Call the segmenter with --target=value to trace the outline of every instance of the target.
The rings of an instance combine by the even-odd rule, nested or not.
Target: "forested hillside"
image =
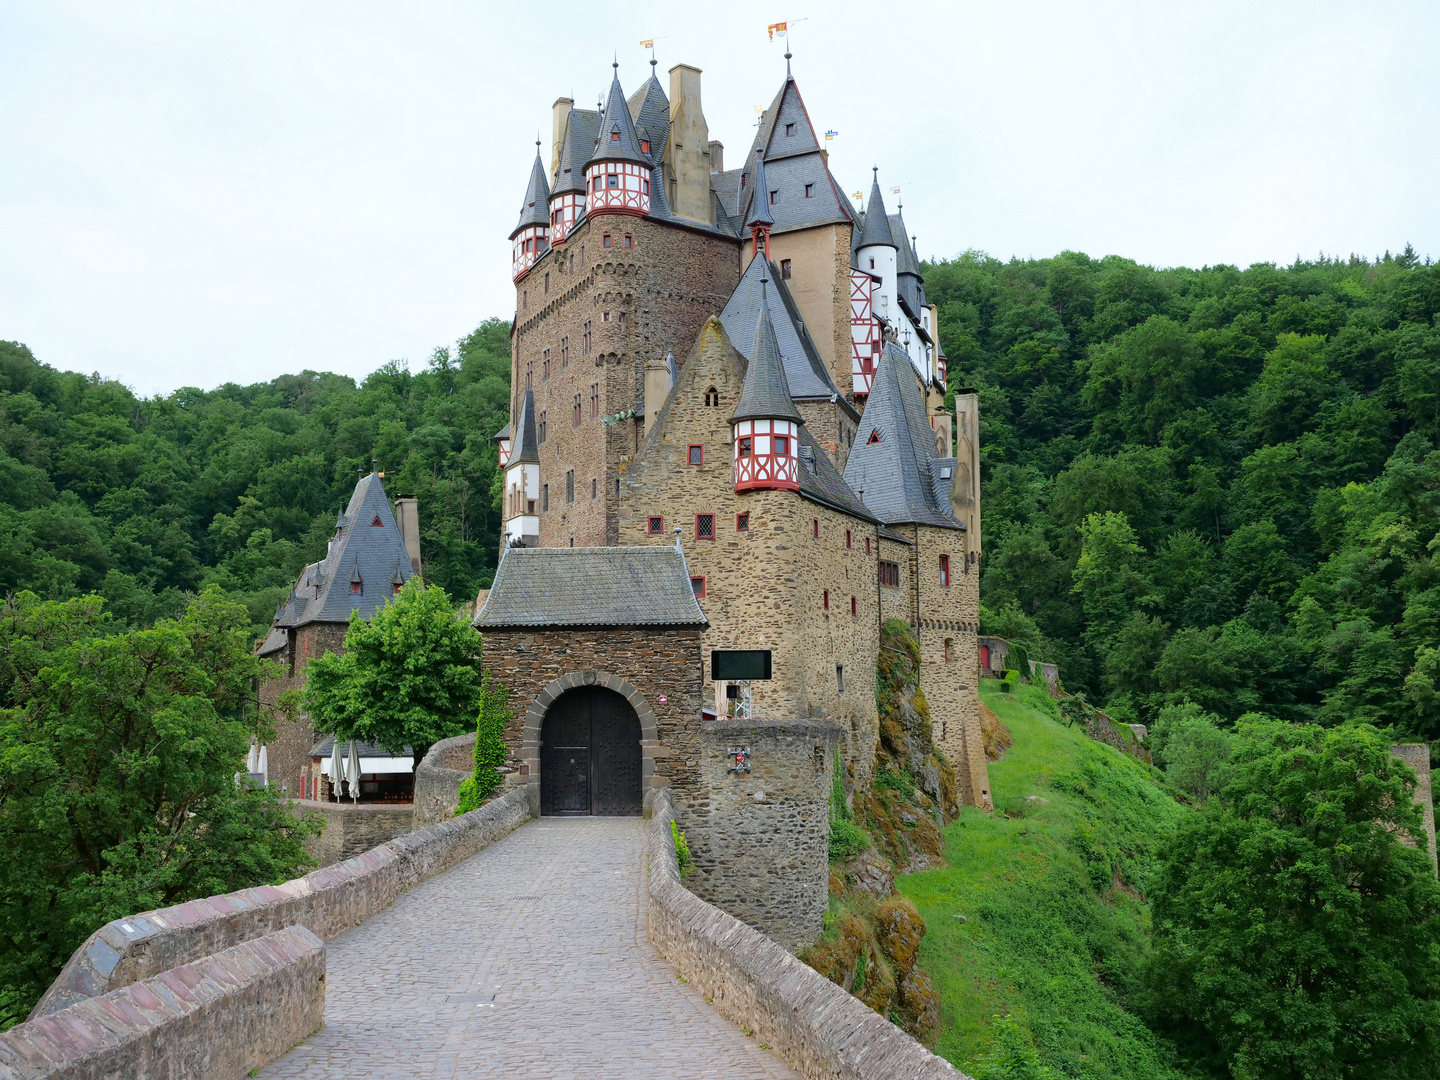
[[[56,599],[98,590],[114,615],[134,626],[182,609],[182,595],[215,582],[245,602],[258,633],[307,561],[320,557],[358,474],[378,462],[391,495],[418,496],[426,576],[457,599],[469,596],[493,574],[499,525],[494,494],[496,451],[490,439],[508,418],[509,323],[491,318],[451,349],[436,349],[423,372],[411,373],[403,362],[387,363],[358,386],[351,378],[309,371],[250,386],[227,383],[214,390],[187,389],[145,400],[111,379],[55,371],[19,343],[0,342],[0,593],[28,589]]]
[[[972,383],[981,390],[986,554],[982,590],[985,628],[1031,644],[1059,662],[1066,685],[1102,699],[1116,718],[1150,721],[1163,706],[1188,701],[1225,720],[1253,710],[1292,720],[1369,721],[1424,738],[1440,738],[1440,324],[1440,266],[1419,262],[1409,248],[1400,256],[1236,267],[1155,270],[1115,256],[1097,260],[1077,253],[1006,263],[975,253],[924,267],[927,293],[937,303],[953,388]]]

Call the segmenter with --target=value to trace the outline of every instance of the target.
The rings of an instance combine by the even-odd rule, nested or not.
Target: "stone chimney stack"
[[[670,69],[670,105],[671,117],[669,169],[673,189],[670,193],[672,212],[679,218],[711,224],[713,215],[710,191],[710,143],[707,124],[701,106],[701,69],[681,64]]]
[[[723,159],[723,142],[716,140],[709,141],[709,153],[710,157],[709,168],[712,173],[716,172],[720,172],[724,170]]]
[[[418,520],[418,499],[411,497],[395,499],[395,515],[407,553],[410,558],[413,572],[417,575],[422,575],[421,557]]]
[[[573,105],[573,99],[561,96],[552,104],[552,155],[549,172],[551,177],[556,176],[565,139],[567,134],[569,112]]]

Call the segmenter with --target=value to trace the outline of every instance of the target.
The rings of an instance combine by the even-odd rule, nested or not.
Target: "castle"
[[[787,73],[739,167],[727,170],[702,113],[699,69],[675,65],[667,94],[655,73],[627,99],[616,66],[607,97],[592,111],[562,97],[553,104],[549,164],[538,145],[511,244],[516,310],[512,331],[512,420],[496,436],[505,489],[499,571],[473,622],[486,635],[485,661],[511,689],[519,714],[509,736],[512,782],[538,784],[540,806],[555,812],[635,811],[654,788],[671,787],[682,805],[700,797],[697,727],[732,710],[733,679],[712,678],[712,651],[768,652],[769,677],[743,686],[744,711],[761,718],[832,719],[846,732],[844,755],[854,783],[867,780],[878,733],[874,676],[884,620],[902,618],[918,635],[936,743],[956,770],[965,803],[989,808],[990,794],[979,724],[977,649],[980,529],[977,397],[962,389],[947,412],[945,360],[903,215],[887,211],[876,170],[863,214],[850,207],[805,107],[787,55]]]

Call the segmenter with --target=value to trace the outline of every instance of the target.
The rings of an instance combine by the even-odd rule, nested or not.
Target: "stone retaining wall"
[[[259,937],[100,996],[83,1000],[53,1014],[17,1026],[0,1036],[0,1080],[107,1080],[120,1076],[130,1080],[233,1080],[277,1059],[321,1026],[325,991],[325,945],[302,925]]]
[[[413,831],[413,805],[408,803],[360,803],[305,800],[292,800],[293,809],[302,814],[317,814],[325,819],[325,827],[321,835],[307,842],[307,851],[323,867],[354,857],[395,837]]]
[[[413,827],[418,829],[451,818],[458,804],[459,787],[474,771],[475,732],[445,739],[433,744],[415,770]]]
[[[851,1080],[969,1080],[964,1075],[861,1002],[802,963],[774,941],[692,894],[681,883],[670,829],[676,813],[669,791],[656,792],[648,835],[650,872],[646,923],[650,941],[666,960],[727,1019],[769,1045],[806,1077]]]
[[[1424,832],[1432,859],[1432,864],[1437,862],[1437,838],[1432,793],[1432,779],[1430,765],[1430,748],[1428,743],[1394,744],[1391,752],[1412,768],[1417,778],[1417,784],[1412,797],[1422,810]]]
[[[521,790],[505,794],[473,812],[398,837],[363,854],[277,886],[261,886],[116,920],[99,929],[78,949],[32,1012],[31,1020],[223,951],[243,942],[299,924],[326,942],[383,909],[407,888],[464,860],[533,816],[528,792]]]

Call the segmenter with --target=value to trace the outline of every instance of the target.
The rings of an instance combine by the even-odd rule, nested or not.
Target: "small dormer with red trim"
[[[640,137],[635,128],[619,81],[617,65],[592,153],[585,169],[587,216],[608,213],[644,216],[650,212],[650,187],[653,163],[649,155],[642,150]]]
[[[755,331],[754,347],[746,371],[741,396],[731,419],[734,460],[734,487],[736,492],[760,489],[799,490],[799,425],[804,422],[791,397],[778,344],[768,311],[767,282],[762,278],[762,295]]]
[[[549,186],[539,152],[540,144],[537,140],[537,151],[518,224],[512,234],[512,279],[518,282],[548,248],[549,218]]]
[[[758,149],[754,172],[754,183],[750,211],[744,226],[750,231],[752,242],[752,258],[769,258],[769,239],[774,220],[769,209],[770,189],[765,173],[763,151]]]

